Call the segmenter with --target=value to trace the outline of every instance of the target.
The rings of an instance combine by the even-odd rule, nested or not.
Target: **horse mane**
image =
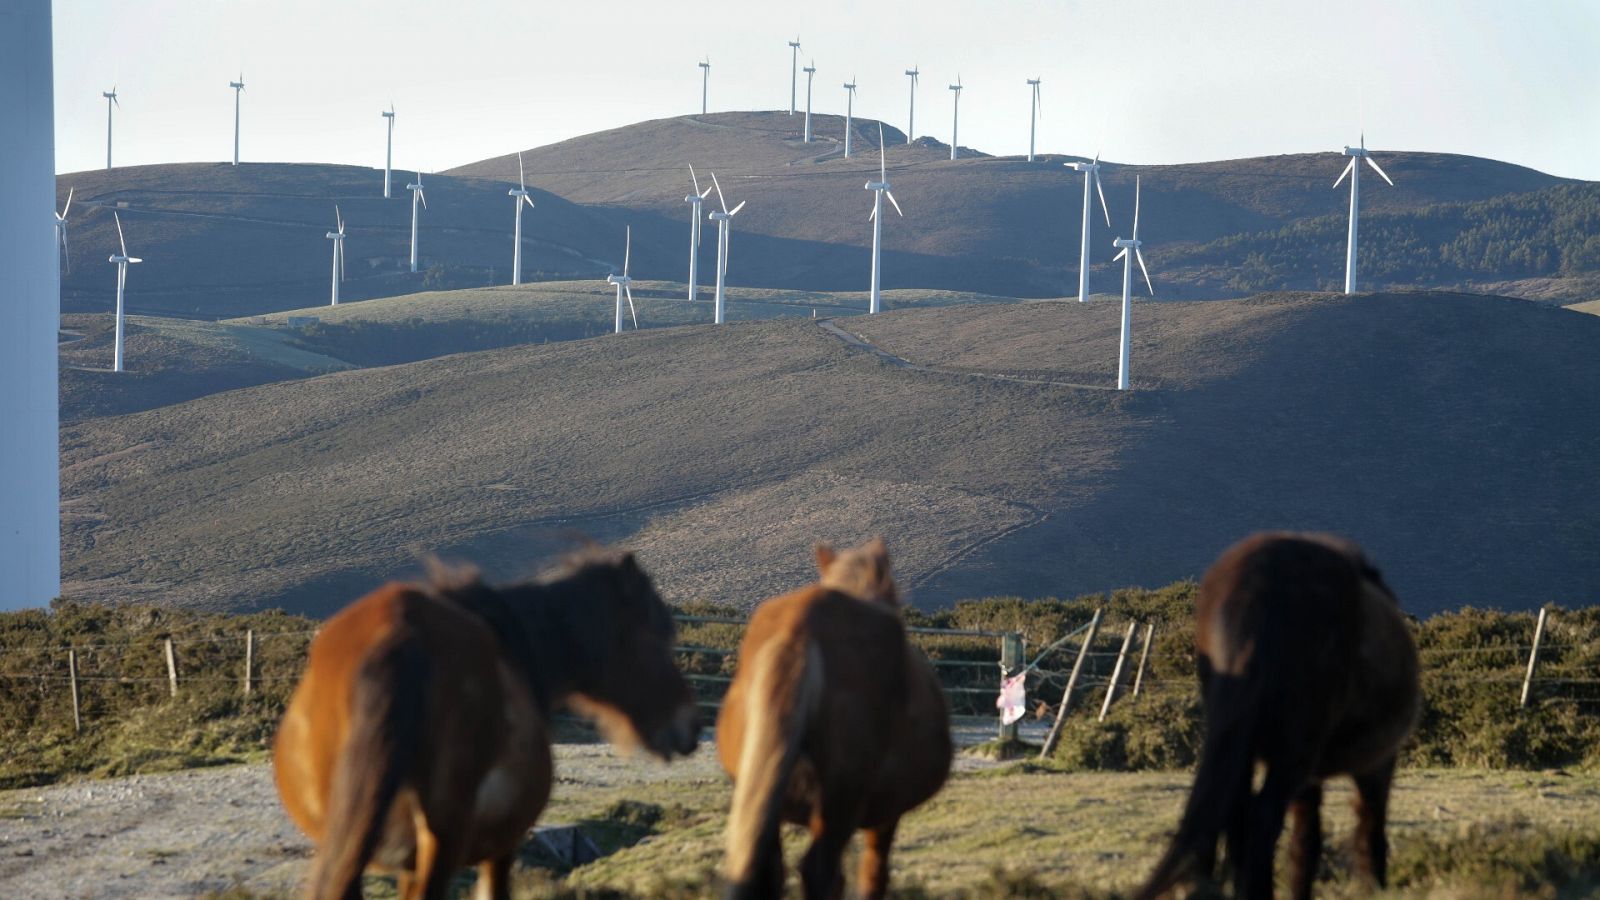
[[[450,563],[431,557],[426,561],[427,581],[419,586],[428,596],[464,610],[482,621],[496,637],[509,664],[521,676],[541,711],[548,714],[554,703],[548,677],[536,667],[540,656],[530,627],[529,600],[524,590],[516,590],[516,599],[508,598],[508,592],[486,584],[478,567],[463,563]],[[530,583],[518,587],[544,593],[542,584]]]

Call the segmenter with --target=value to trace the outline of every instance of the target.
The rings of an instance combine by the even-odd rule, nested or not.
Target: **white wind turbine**
[[[345,225],[337,203],[335,207],[337,231],[326,232],[326,238],[333,241],[331,284],[331,298],[330,305],[338,306],[340,286],[345,276],[345,262],[344,251]]]
[[[958,82],[948,87],[953,93],[954,98],[953,113],[952,138],[950,148],[950,159],[956,161],[958,154],[959,101],[962,88],[961,80],[958,74]]]
[[[744,207],[745,201],[741,202],[731,210],[727,208],[724,196],[720,189],[720,184],[712,172],[713,185],[719,197],[720,211],[714,210],[709,214],[709,218],[718,223],[718,249],[715,296],[714,319],[715,324],[723,324],[725,320],[725,278],[728,262],[730,244],[729,239],[732,218]]]
[[[412,192],[411,240],[410,245],[410,271],[415,274],[418,270],[419,257],[418,248],[418,203],[423,208],[427,208],[420,171],[417,171],[416,183],[409,183],[406,188]]]
[[[243,81],[241,72],[238,81],[230,81],[230,87],[236,90],[236,105],[233,165],[237,166],[239,162],[240,130],[240,99],[245,86]]]
[[[69,194],[64,206],[60,212],[55,213],[56,221],[56,230],[58,243],[64,262],[66,273],[70,274],[70,253],[67,236],[67,218],[72,201],[75,188],[69,188]]]
[[[624,327],[623,312],[623,302],[625,294],[634,329],[638,328],[636,313],[631,292],[631,278],[628,273],[631,254],[631,226],[628,226],[626,232],[625,257],[621,276],[613,274],[607,276],[607,282],[616,285],[615,323],[615,333],[621,333]]]
[[[903,212],[890,191],[890,185],[886,173],[886,146],[880,122],[880,181],[866,183],[865,189],[875,192],[873,209],[869,217],[873,223],[873,238],[869,314],[875,314],[881,311],[880,276],[881,272],[880,259],[881,231],[883,216],[882,202],[886,196],[897,212],[903,217]]]
[[[708,55],[705,60],[697,64],[702,70],[702,115],[706,114],[708,110],[708,85],[710,64]]]
[[[1036,122],[1041,111],[1040,90],[1041,78],[1027,79],[1027,84],[1031,86],[1030,119],[1030,131],[1029,150],[1027,160],[1032,163],[1035,159],[1035,148]]]
[[[848,158],[851,154],[852,144],[853,110],[853,100],[857,86],[854,75],[850,81],[842,85],[847,91],[847,111],[844,147],[844,157]]]
[[[1369,155],[1364,145],[1364,132],[1359,147],[1345,147],[1343,154],[1352,158],[1333,187],[1337,188],[1347,175],[1351,178],[1350,208],[1348,230],[1346,270],[1344,294],[1353,294],[1356,289],[1356,277],[1360,171],[1359,162],[1363,159],[1387,182],[1393,187],[1394,183]]]
[[[813,60],[811,64],[802,70],[808,75],[807,101],[804,125],[804,142],[812,142],[812,86],[814,75],[816,71]]]
[[[1110,227],[1109,213],[1099,179],[1098,152],[1093,161],[1088,163],[1076,162],[1065,163],[1066,166],[1083,173],[1085,177],[1082,216],[1082,237],[1080,261],[1079,302],[1086,302],[1088,296],[1090,255],[1091,225],[1091,185],[1098,194],[1108,227]]]
[[[1131,239],[1115,239],[1114,245],[1122,250],[1115,258],[1124,261],[1124,273],[1122,290],[1121,329],[1117,384],[1118,390],[1127,390],[1129,386],[1129,363],[1131,340],[1131,267],[1136,258],[1147,284],[1150,294],[1154,295],[1153,287],[1140,249],[1142,242],[1138,240],[1140,193],[1139,179],[1136,175],[1136,197]]]
[[[712,189],[707,187],[703,192],[699,187],[697,178],[691,164],[690,169],[694,192],[684,198],[686,202],[691,204],[691,224],[688,281],[688,299],[691,303],[697,300],[698,253],[701,242],[702,219],[701,214],[702,202]]]
[[[120,253],[111,255],[108,261],[117,266],[117,274],[114,345],[114,359],[113,372],[124,372],[123,357],[124,335],[124,292],[128,265],[142,263],[142,259],[129,256],[120,222],[120,216],[114,211],[114,218],[118,232]]]
[[[524,204],[529,208],[534,208],[534,204],[526,188],[522,152],[518,151],[519,171],[519,188],[508,190],[508,195],[513,197],[515,209],[514,242],[512,284],[518,286],[521,282],[522,263],[521,265],[522,241],[521,217]]]
[[[791,73],[791,101],[788,115],[794,115],[796,111],[798,52],[801,46],[798,36],[795,40],[788,43],[792,50]]]
[[[111,92],[103,92],[102,96],[108,101],[107,114],[107,158],[106,167],[109,171],[112,167],[112,114],[113,106],[120,107],[120,103],[117,97],[117,88],[114,86]]]
[[[392,142],[392,138],[395,121],[395,111],[392,102],[390,110],[380,113],[387,121],[386,162],[384,180],[384,199],[391,199]]]
[[[910,70],[905,70],[905,74],[910,78],[910,104],[908,116],[908,126],[906,134],[908,143],[915,139],[914,124],[915,95],[920,73],[917,66]]]

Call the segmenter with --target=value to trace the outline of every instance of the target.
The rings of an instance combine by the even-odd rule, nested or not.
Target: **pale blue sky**
[[[396,167],[436,169],[646,119],[699,111],[699,58],[711,55],[711,110],[787,108],[790,40],[798,34],[817,71],[815,110],[843,113],[843,80],[858,77],[857,113],[905,127],[908,66],[922,67],[916,131],[949,140],[951,103],[946,84],[963,77],[961,143],[998,154],[1026,152],[1029,76],[1044,78],[1040,151],[1093,154],[1132,163],[1165,163],[1336,149],[1366,130],[1372,148],[1458,152],[1503,159],[1564,176],[1600,179],[1600,3],[1595,0],[1355,0],[1332,5],[1263,0],[1128,0],[1116,4],[1023,0],[921,0],[909,18],[900,3],[823,0],[777,4],[722,0],[694,3],[369,0],[56,0],[55,9],[57,159],[60,172],[103,166],[106,106],[99,93],[118,85],[117,164],[226,159],[231,155],[233,94],[226,83],[244,70],[244,159],[383,165],[383,107],[396,103]]]

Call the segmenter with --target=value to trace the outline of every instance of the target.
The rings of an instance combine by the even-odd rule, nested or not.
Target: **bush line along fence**
[[[1036,717],[1054,716],[1040,755],[1052,752],[1075,700],[1095,689],[1104,689],[1098,717],[1103,722],[1125,690],[1130,700],[1150,691],[1180,691],[1198,699],[1190,655],[1167,648],[1163,678],[1151,674],[1156,623],[1133,619],[1102,631],[1103,609],[1095,609],[1089,622],[1060,636],[1028,662],[1023,634],[1015,631],[913,627],[906,629],[936,669],[955,713],[966,716],[994,715],[1001,682],[1025,670]],[[175,699],[187,687],[234,691],[246,697],[267,690],[282,699],[296,680],[315,629],[229,632],[212,628],[207,634],[104,643],[73,643],[66,646],[0,646],[0,690],[13,695],[33,688],[40,713],[51,707],[70,711],[74,732],[81,732],[87,715],[82,694],[89,689],[120,692],[125,700],[142,693],[146,703],[158,692]],[[1535,698],[1535,686],[1553,688],[1600,684],[1600,677],[1537,677],[1541,656],[1571,648],[1545,643],[1548,610],[1540,609],[1529,643],[1473,647],[1423,647],[1423,681],[1469,681],[1476,685],[1506,683],[1507,704],[1526,709]],[[733,674],[739,641],[747,620],[738,617],[680,614],[679,661],[703,706],[716,709]],[[1499,654],[1498,673],[1429,673],[1429,659],[1462,654]],[[1558,689],[1542,692],[1550,699],[1579,704],[1600,704],[1600,689],[1581,692],[1590,696],[1562,696]],[[1016,723],[997,726],[1000,740],[1016,740]],[[1047,669],[1046,661],[1068,662],[1070,669]],[[273,645],[270,655],[257,652],[265,645]]]

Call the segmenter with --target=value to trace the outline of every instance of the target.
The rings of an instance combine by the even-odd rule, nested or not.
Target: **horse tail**
[[[782,870],[771,871],[768,863],[780,852],[779,829],[784,795],[823,690],[822,656],[814,643],[807,641],[769,644],[752,662],[755,675],[745,706],[746,719],[738,770],[727,830],[725,873],[728,899],[782,895]]]
[[[1231,819],[1249,803],[1254,762],[1253,739],[1260,713],[1260,667],[1248,666],[1244,675],[1211,674],[1205,697],[1206,728],[1202,754],[1177,833],[1149,879],[1134,896],[1138,900],[1151,900],[1166,893],[1182,878],[1197,855],[1210,856]]]
[[[359,895],[359,882],[381,838],[393,801],[414,768],[423,731],[422,712],[428,677],[428,660],[413,638],[392,634],[373,648],[358,669],[351,690],[350,731],[335,768],[323,842],[308,896],[314,900],[336,900]]]

